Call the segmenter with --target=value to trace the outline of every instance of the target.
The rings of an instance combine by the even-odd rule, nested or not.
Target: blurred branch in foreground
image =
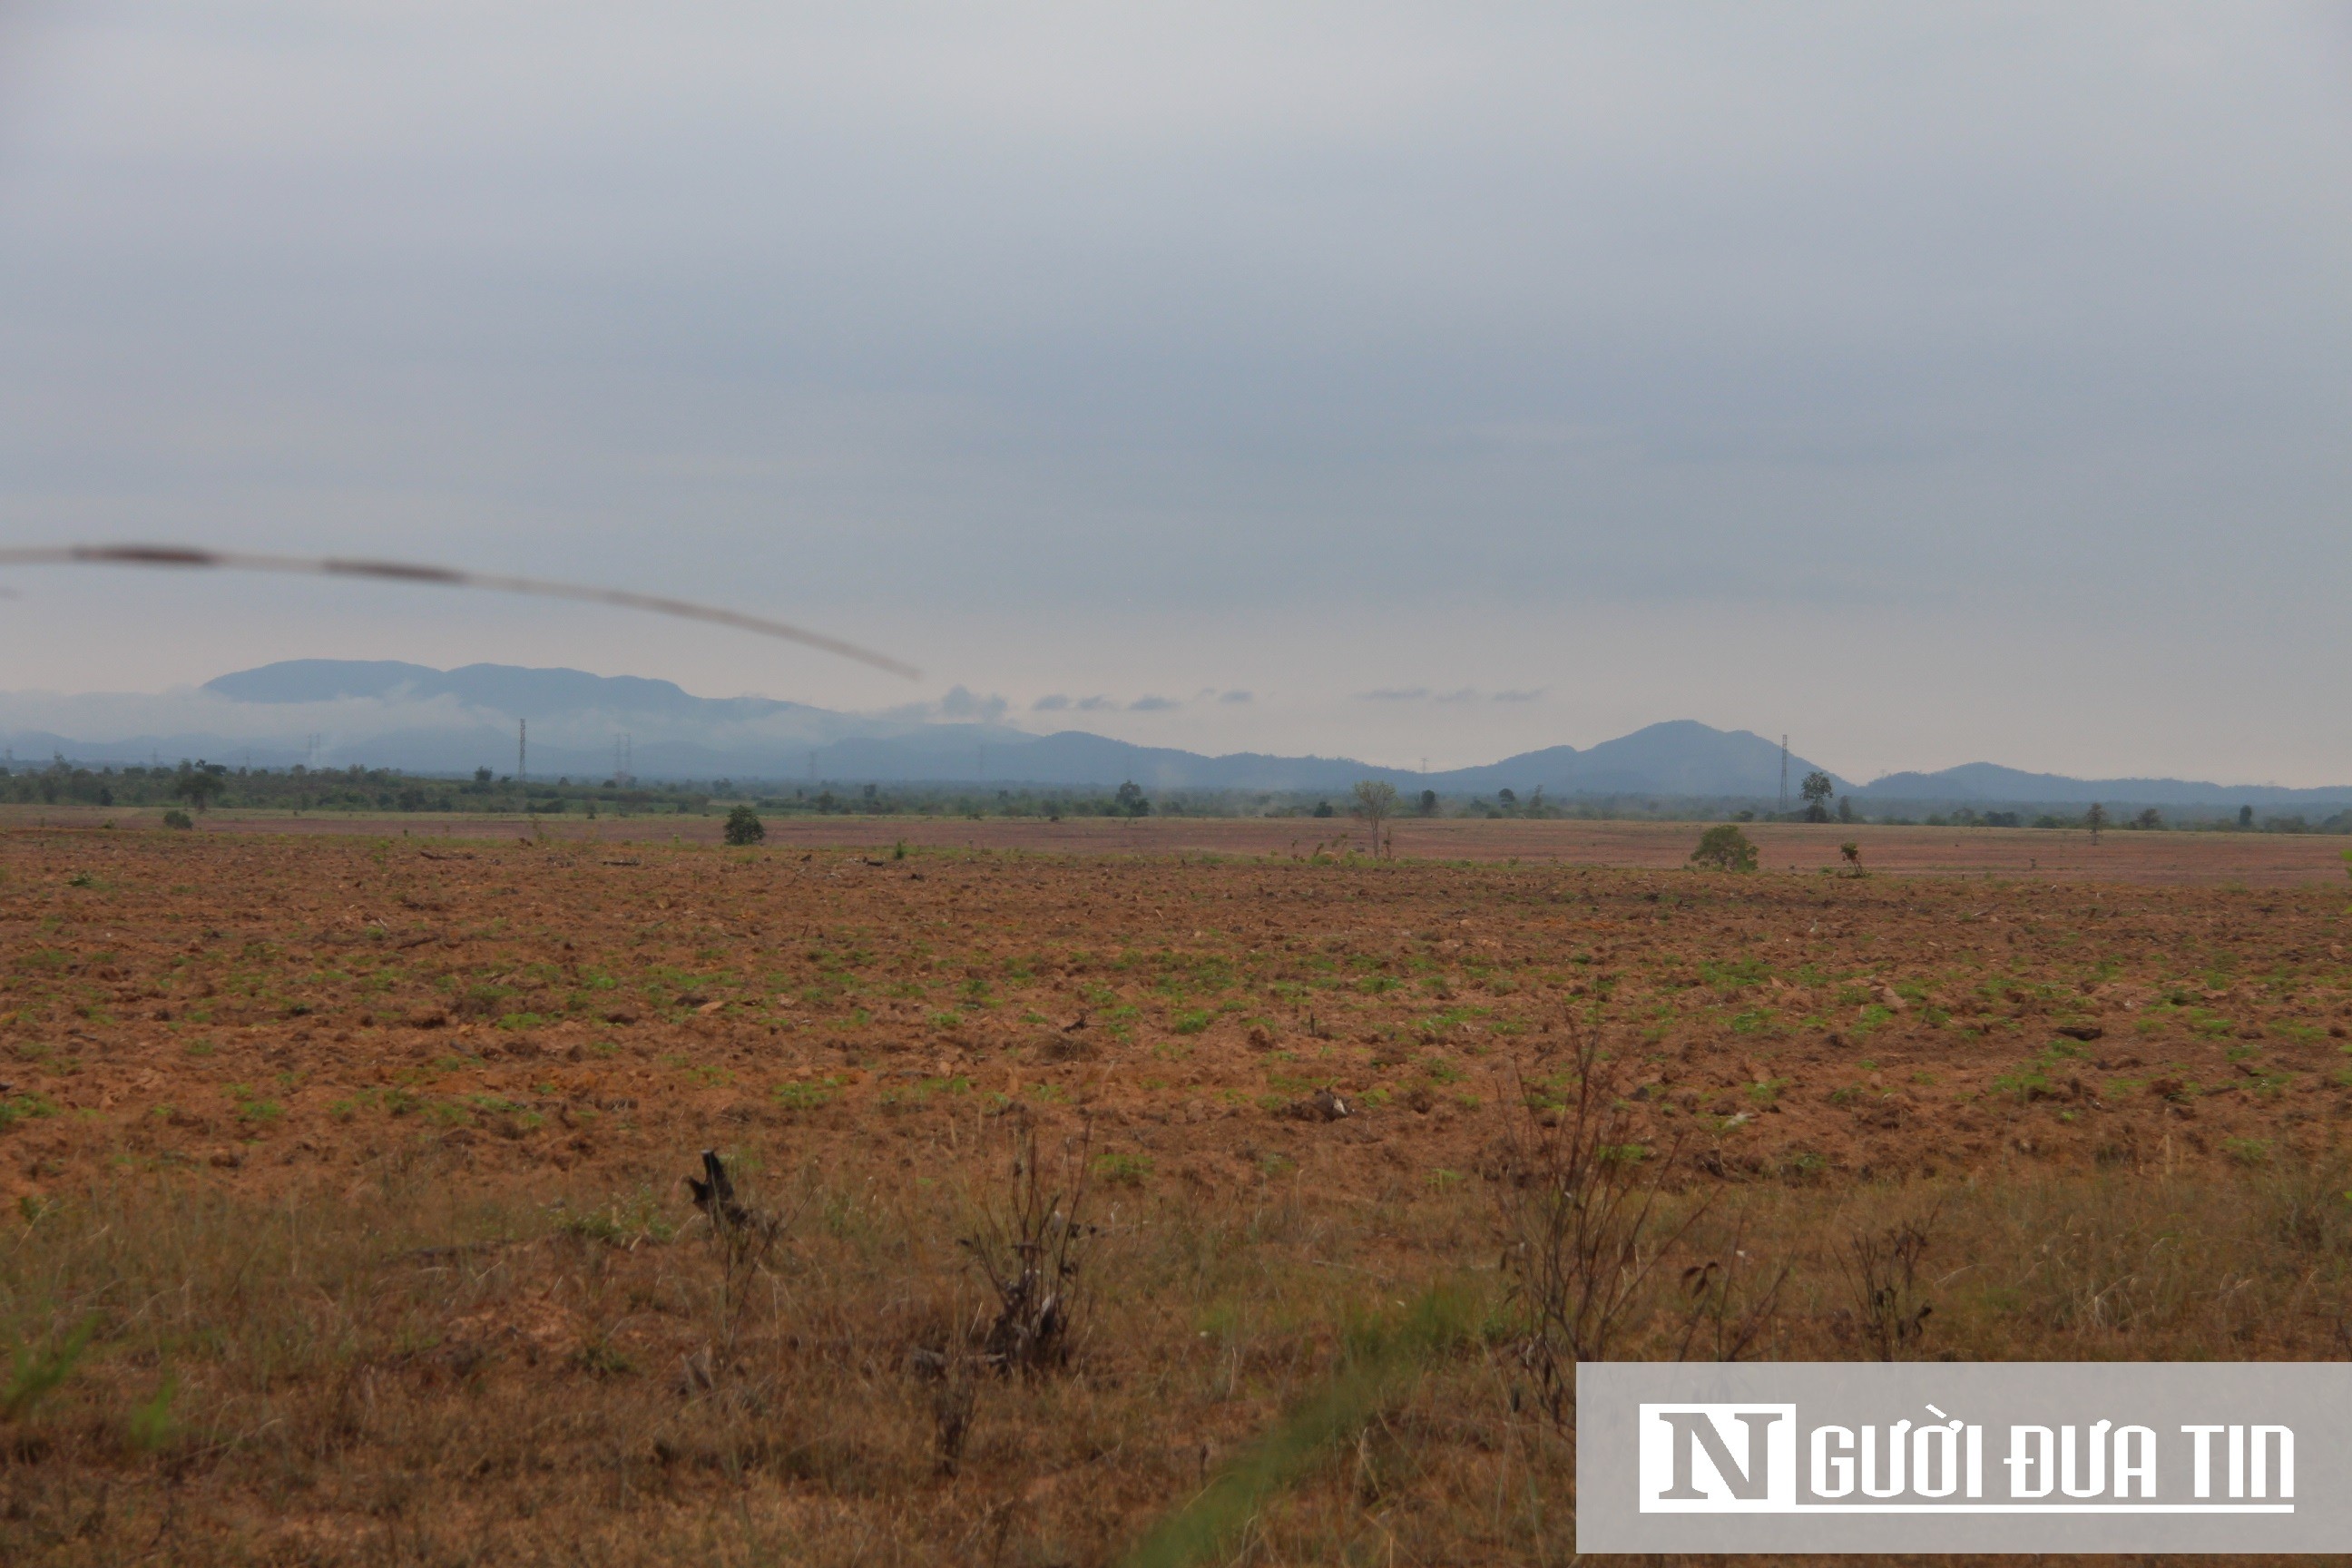
[[[475,588],[607,605],[721,625],[799,643],[911,679],[920,672],[909,665],[858,646],[772,619],[679,599],[629,591],[467,571],[419,563],[225,552],[178,546],[133,544],[0,548],[0,565],[84,564],[220,569],[380,579],[426,584]]]

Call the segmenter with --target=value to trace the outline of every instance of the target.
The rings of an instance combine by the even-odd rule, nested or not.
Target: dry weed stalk
[[[1880,1231],[1864,1230],[1853,1233],[1838,1262],[1853,1303],[1847,1318],[1878,1360],[1891,1362],[1916,1354],[1924,1338],[1925,1321],[1935,1309],[1922,1298],[1917,1268],[1929,1246],[1929,1231],[1936,1215],[1932,1213],[1921,1220],[1904,1222]]]
[[[1696,1350],[1706,1360],[1727,1362],[1745,1360],[1777,1325],[1780,1296],[1794,1268],[1785,1261],[1760,1284],[1745,1247],[1747,1229],[1744,1220],[1734,1231],[1721,1257],[1685,1267],[1680,1279],[1687,1301],[1687,1317],[1675,1354],[1677,1360],[1691,1360]]]
[[[1088,1231],[1080,1219],[1088,1188],[1091,1131],[1066,1144],[1051,1182],[1039,1154],[1035,1128],[1023,1116],[1013,1126],[1009,1186],[1003,1209],[985,1208],[979,1233],[961,1239],[995,1293],[999,1310],[981,1340],[980,1359],[1001,1373],[1035,1375],[1067,1363],[1077,1332],[1075,1291]]]
[[[1549,1414],[1565,1425],[1572,1415],[1574,1363],[1606,1359],[1620,1335],[1647,1306],[1649,1285],[1662,1260],[1704,1211],[1703,1203],[1672,1224],[1660,1212],[1663,1181],[1674,1154],[1653,1162],[1649,1149],[1633,1141],[1613,1071],[1596,1032],[1570,1020],[1565,1102],[1549,1115],[1521,1080],[1506,1101],[1500,1205],[1513,1296],[1524,1320],[1523,1356]],[[1704,1276],[1697,1295],[1703,1307],[1707,1295]]]

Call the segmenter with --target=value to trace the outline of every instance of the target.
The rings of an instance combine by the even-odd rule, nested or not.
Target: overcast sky
[[[875,644],[925,668],[916,686],[809,651],[596,609],[394,588],[45,570],[0,576],[0,689],[156,690],[284,657],[559,664],[863,710],[975,692],[1013,721],[1203,749],[1342,752],[1392,764],[1472,763],[1682,716],[1774,735],[1850,777],[1983,759],[2077,773],[2158,773],[2308,784],[2352,779],[2352,8],[2268,5],[957,6],[430,3],[74,4],[0,6],[0,542],[154,538],[251,549],[406,556],[701,596]]]

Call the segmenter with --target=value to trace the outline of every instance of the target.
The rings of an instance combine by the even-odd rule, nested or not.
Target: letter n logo
[[[1640,1508],[1643,1512],[1760,1512],[1794,1508],[1796,1490],[1796,1410],[1793,1405],[1703,1404],[1640,1405]]]

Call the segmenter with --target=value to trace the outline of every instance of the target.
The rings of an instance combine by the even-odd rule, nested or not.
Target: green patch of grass
[[[58,1107],[45,1096],[36,1093],[25,1093],[0,1097],[0,1129],[4,1129],[19,1121],[52,1117],[58,1113]]]
[[[665,1216],[659,1201],[649,1188],[643,1188],[627,1198],[617,1197],[595,1208],[572,1212],[557,1204],[552,1215],[557,1232],[610,1246],[631,1247],[642,1242],[666,1243],[675,1237],[676,1228]]]
[[[970,1092],[972,1084],[967,1077],[958,1076],[947,1078],[926,1078],[908,1085],[883,1089],[877,1098],[878,1103],[887,1110],[923,1106],[937,1095],[962,1095]]]
[[[1736,990],[1759,984],[1770,976],[1769,967],[1759,959],[1748,958],[1701,963],[1698,967],[1702,982],[1720,989]]]
[[[1108,1184],[1139,1187],[1153,1174],[1154,1163],[1150,1156],[1137,1153],[1113,1152],[1099,1155],[1095,1162],[1094,1173],[1097,1179]]]
[[[771,1091],[772,1097],[782,1108],[790,1110],[809,1110],[831,1103],[838,1098],[842,1081],[837,1078],[828,1077],[821,1080],[795,1080],[776,1084]]]

